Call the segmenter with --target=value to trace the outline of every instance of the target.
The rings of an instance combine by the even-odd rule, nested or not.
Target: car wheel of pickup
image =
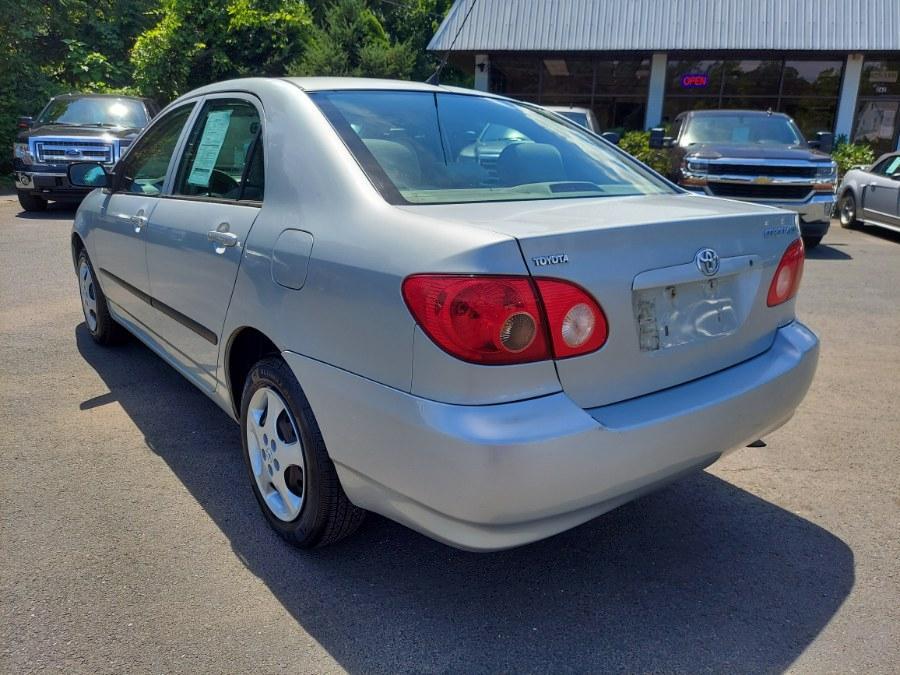
[[[114,321],[109,311],[105,296],[96,279],[95,273],[86,250],[82,249],[77,257],[77,270],[81,302],[86,325],[94,341],[105,346],[120,344],[127,340],[128,334],[124,327]]]
[[[810,250],[816,248],[821,242],[824,236],[804,236],[803,239],[804,246],[806,250]]]
[[[853,192],[847,191],[842,197],[839,203],[839,222],[843,228],[851,229],[858,226],[856,201]]]
[[[259,362],[251,369],[244,387],[241,404],[241,430],[245,462],[255,496],[268,522],[288,542],[303,549],[322,546],[335,542],[353,533],[362,522],[365,512],[352,504],[342,489],[333,463],[327,453],[322,435],[309,404],[299,384],[287,364],[279,357],[269,357]]]
[[[24,191],[17,191],[18,200],[22,209],[28,212],[38,212],[46,210],[47,206],[47,200]]]

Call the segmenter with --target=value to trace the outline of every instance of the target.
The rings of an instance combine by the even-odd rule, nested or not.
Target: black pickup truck
[[[52,98],[36,118],[26,117],[19,118],[19,131],[14,146],[14,169],[17,194],[22,208],[27,211],[45,210],[48,200],[80,200],[89,190],[72,186],[67,179],[67,167],[69,163],[79,161],[96,161],[112,166],[132,141],[158,111],[157,105],[148,99],[115,95],[81,94],[67,94]]]
[[[796,211],[799,215],[801,233],[808,249],[818,245],[828,229],[835,201],[837,166],[830,156],[833,138],[830,132],[819,132],[815,140],[807,141],[793,120],[788,115],[766,111],[731,110],[701,110],[682,113],[675,120],[668,138],[661,128],[651,130],[650,147],[669,149],[670,163],[668,177],[686,189],[710,195],[760,203]]]

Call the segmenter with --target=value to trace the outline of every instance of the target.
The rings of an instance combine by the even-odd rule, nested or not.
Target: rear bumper
[[[729,450],[741,447],[781,426],[790,418],[811,384],[818,357],[818,339],[800,323],[795,322],[779,330],[771,348],[759,356],[721,372],[664,391],[596,409],[582,410],[562,393],[514,403],[480,406],[449,405],[415,397],[287,351],[284,355],[306,391],[347,495],[358,506],[376,511],[446,543],[470,550],[497,550],[527,543],[569,529],[687,472],[707,466]]]

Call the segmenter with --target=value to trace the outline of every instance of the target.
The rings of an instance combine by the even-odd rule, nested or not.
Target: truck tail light
[[[596,301],[582,289],[566,281],[515,276],[419,274],[405,278],[402,287],[403,297],[413,316],[426,334],[443,350],[462,360],[485,365],[507,365],[580,355],[599,349],[606,340],[608,329],[605,316]]]
[[[805,254],[802,239],[798,238],[789,245],[781,259],[771,282],[767,298],[767,305],[771,307],[779,305],[793,298],[797,293],[802,278]]]

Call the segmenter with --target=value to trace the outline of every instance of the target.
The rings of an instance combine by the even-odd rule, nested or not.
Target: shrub
[[[650,131],[629,131],[622,136],[619,143],[619,147],[663,175],[667,174],[669,170],[669,163],[668,154],[665,150],[651,149],[649,146]]]
[[[837,142],[832,152],[832,156],[838,166],[839,176],[841,177],[848,171],[855,166],[860,165],[869,165],[873,163],[875,159],[874,153],[871,147],[865,143],[850,143],[845,135],[838,137]]]

